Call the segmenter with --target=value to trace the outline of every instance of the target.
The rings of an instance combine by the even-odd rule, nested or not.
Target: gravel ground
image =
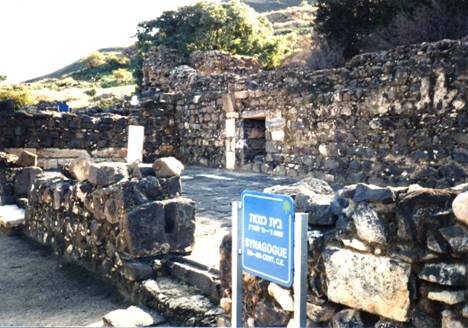
[[[100,320],[107,312],[130,305],[118,294],[117,290],[85,270],[73,264],[67,263],[55,256],[48,250],[24,237],[10,237],[0,233],[0,326],[85,326]]]

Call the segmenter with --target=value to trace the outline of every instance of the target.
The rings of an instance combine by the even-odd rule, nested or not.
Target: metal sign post
[[[294,283],[293,287],[294,291],[294,318],[296,327],[306,327],[306,308],[307,286],[307,274],[308,270],[307,263],[308,252],[307,245],[307,237],[308,217],[308,213],[296,213],[295,217],[294,232],[295,236],[294,243],[294,261],[295,265],[294,274]]]
[[[232,235],[231,264],[232,295],[232,310],[231,319],[232,327],[243,327],[242,320],[243,322],[242,313],[243,302],[242,283],[242,270],[240,263],[241,258],[239,237],[241,228],[240,222],[240,214],[241,204],[239,201],[232,202],[232,227],[233,231]]]
[[[242,195],[242,202],[232,202],[232,209],[232,294],[232,310],[231,319],[232,327],[243,327],[242,271],[246,271],[256,276],[287,287],[293,285],[294,293],[294,327],[306,327],[307,270],[307,237],[308,215],[304,213],[298,213],[294,215],[294,201],[288,196],[245,191]]]

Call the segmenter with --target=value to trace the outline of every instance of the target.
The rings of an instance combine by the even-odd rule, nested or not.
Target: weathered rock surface
[[[461,321],[457,319],[453,312],[449,310],[443,310],[442,313],[441,328],[466,328],[466,324],[465,326]]]
[[[466,225],[468,225],[468,191],[462,193],[457,196],[453,202],[452,207],[454,213],[457,219],[462,223]]]
[[[23,167],[33,167],[37,166],[37,162],[38,156],[35,154],[31,152],[24,150],[19,154],[18,159],[16,162],[16,165]]]
[[[154,322],[153,317],[138,307],[134,306],[130,306],[129,308],[116,310],[106,314],[103,318],[104,323],[109,326],[114,327],[132,327],[151,326]]]
[[[442,302],[446,304],[452,305],[460,303],[464,301],[465,299],[465,292],[462,290],[453,291],[449,290],[444,290],[442,291],[432,291],[428,293],[428,298],[432,300]]]
[[[155,161],[153,165],[153,168],[157,177],[166,177],[179,176],[183,173],[184,166],[181,162],[174,157],[163,157],[165,158],[160,158]]]
[[[33,184],[36,178],[44,172],[38,167],[24,167],[16,174],[15,181],[15,196],[18,197],[24,196],[28,196],[31,190]]]
[[[331,328],[363,328],[365,327],[360,315],[359,311],[354,310],[350,309],[346,309],[336,313],[332,318],[331,323]]]
[[[459,263],[450,264],[448,263],[434,263],[432,264],[426,264],[423,268],[419,275],[419,278],[424,280],[442,285],[451,286],[465,286],[467,277],[467,272],[466,265]]]
[[[264,327],[282,327],[286,326],[291,316],[290,312],[282,310],[275,305],[269,300],[265,300],[260,302],[256,306],[256,310],[254,318],[255,326]]]
[[[15,166],[18,159],[18,156],[17,156],[13,154],[2,152],[0,150],[0,169],[4,168],[11,167]]]
[[[354,212],[352,217],[356,228],[358,237],[362,240],[370,243],[385,244],[387,241],[387,234],[385,224],[381,219],[378,214],[370,204],[364,203],[360,203],[356,208]]]
[[[278,284],[270,283],[268,287],[268,292],[271,297],[280,305],[283,310],[292,312],[293,310],[294,312],[294,305],[293,298],[292,298],[290,290],[284,288],[277,285]]]
[[[85,158],[78,158],[71,161],[68,166],[68,170],[72,176],[73,177],[80,182],[82,182],[88,179],[89,175],[89,170],[90,164],[91,164],[89,160]]]
[[[450,227],[443,228],[439,230],[444,239],[447,241],[451,248],[455,253],[464,253],[468,254],[468,228],[458,224]]]
[[[193,246],[194,241],[195,217],[195,210],[194,203],[188,199],[181,198],[165,201],[156,201],[144,204],[127,213],[123,222],[123,230],[125,231],[127,251],[133,256],[137,257],[158,255],[170,252],[175,252],[184,253]]]
[[[98,164],[94,163],[89,165],[87,180],[94,185],[100,187],[104,187],[118,182],[121,180],[128,178],[128,171],[126,165],[121,163],[113,163],[110,162],[106,163],[100,163]]]
[[[387,257],[362,254],[345,249],[331,248],[324,252],[324,261],[327,283],[327,296],[331,301],[380,315],[384,317],[399,321],[408,321],[410,306],[410,295],[408,287],[412,267],[406,263],[400,262]]]
[[[353,197],[353,201],[357,203],[364,201],[371,202],[381,202],[386,203],[395,201],[395,194],[390,188],[386,188],[373,185],[362,184],[358,184]]]
[[[306,306],[307,316],[312,322],[325,322],[330,320],[335,313],[336,309],[335,305],[329,303],[325,303],[320,305],[308,302],[307,302]]]
[[[277,186],[266,188],[264,191],[268,193],[287,194],[294,198],[296,208],[296,212],[305,212],[309,214],[309,225],[333,225],[336,220],[331,211],[331,205],[333,198],[333,190],[325,181],[309,177],[298,182],[292,185],[284,186]]]

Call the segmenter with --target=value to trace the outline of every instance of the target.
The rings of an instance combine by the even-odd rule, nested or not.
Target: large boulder
[[[182,173],[184,169],[184,165],[178,160],[174,157],[163,157],[165,158],[160,158],[155,161],[153,165],[153,168],[157,177],[165,177],[180,176]]]
[[[360,253],[346,249],[336,248],[327,248],[323,254],[327,285],[327,297],[333,302],[345,305],[356,309],[360,309],[398,321],[407,321],[411,304],[409,286],[411,271],[410,264],[387,257]]]

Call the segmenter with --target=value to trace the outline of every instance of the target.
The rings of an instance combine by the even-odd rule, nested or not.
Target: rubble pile
[[[467,283],[468,279],[468,188],[467,184],[445,189],[432,189],[414,185],[407,187],[381,187],[365,184],[349,185],[335,192],[323,181],[309,178],[290,186],[277,186],[264,190],[268,192],[289,194],[295,199],[297,211],[309,213],[308,250],[308,281],[307,316],[311,326],[354,327],[445,327],[465,327],[468,323]],[[259,326],[286,325],[293,319],[291,306],[294,296],[292,291],[252,276],[244,274],[244,320]],[[226,236],[221,246],[221,278],[225,296],[221,301],[228,318],[230,309],[230,236]]]

